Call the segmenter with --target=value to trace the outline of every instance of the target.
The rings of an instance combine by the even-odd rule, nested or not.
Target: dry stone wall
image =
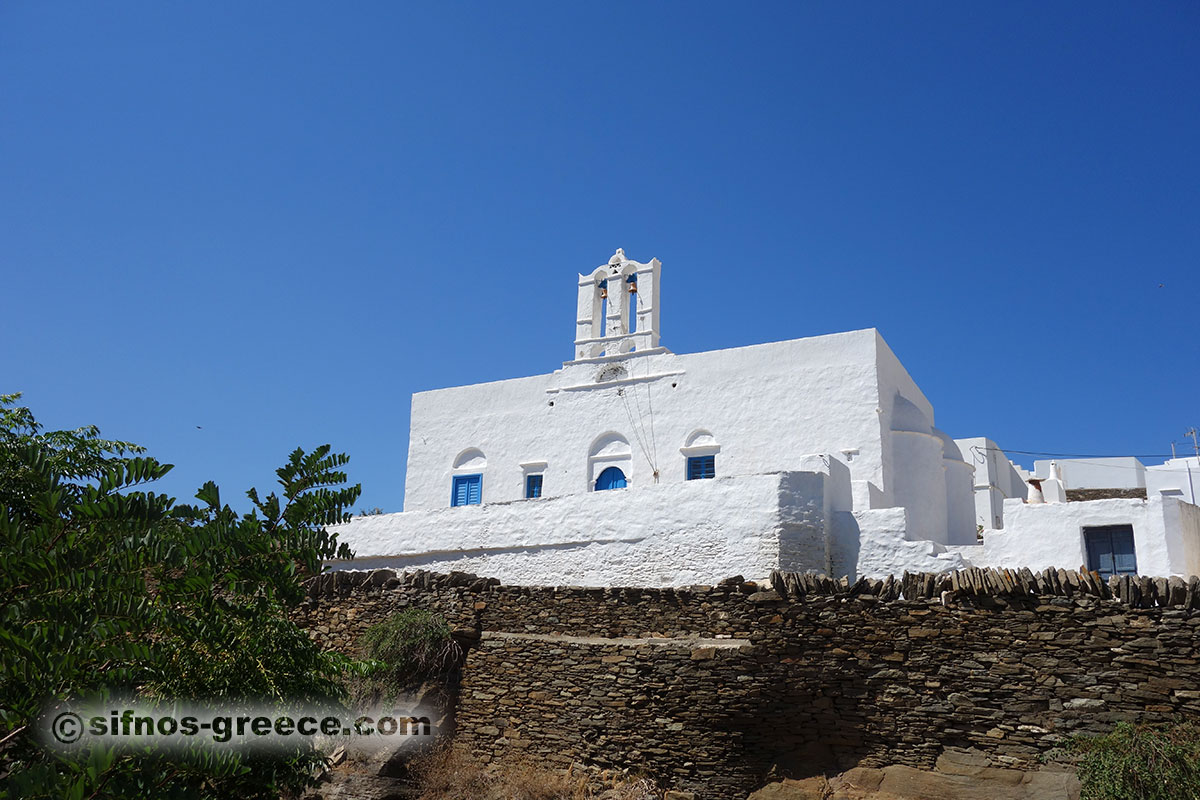
[[[1118,498],[1147,500],[1147,490],[1144,486],[1139,488],[1099,489],[1065,489],[1066,501],[1073,502]]]
[[[644,768],[668,786],[706,798],[742,797],[774,770],[801,776],[859,765],[905,764],[930,769],[945,747],[976,748],[995,766],[1032,767],[1067,734],[1107,732],[1118,721],[1200,720],[1200,582],[1132,577],[1104,583],[1094,574],[1052,569],[1042,573],[984,570],[851,583],[810,575],[775,574],[769,587],[732,578],[718,585],[668,589],[505,586],[464,573],[400,575],[383,570],[370,573],[332,573],[315,579],[297,618],[321,644],[353,653],[364,628],[405,607],[426,607],[445,615],[468,648],[457,705],[456,745],[486,760]]]

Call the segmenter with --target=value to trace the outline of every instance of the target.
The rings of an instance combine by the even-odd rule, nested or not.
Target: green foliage
[[[1109,735],[1095,737],[1083,736],[1074,737],[1053,755],[1065,755],[1075,761],[1082,786],[1082,800],[1173,800],[1200,798],[1200,728],[1192,724],[1137,726],[1122,721]]]
[[[25,451],[34,446],[36,457],[45,468],[64,480],[57,490],[77,495],[66,499],[78,501],[85,485],[73,481],[96,479],[121,462],[120,455],[144,453],[143,448],[128,442],[102,439],[96,426],[88,426],[72,431],[44,432],[29,409],[15,405],[21,396],[17,394],[0,394],[0,506],[9,510],[10,517],[31,518],[36,497],[43,491],[38,465],[30,462]],[[171,465],[163,465],[163,473],[170,469]]]
[[[367,629],[363,635],[363,646],[369,659],[379,666],[372,676],[371,688],[380,690],[389,698],[403,688],[443,673],[457,666],[462,654],[461,647],[452,639],[449,624],[441,617],[431,612],[418,609],[406,609]]]
[[[129,443],[103,440],[95,427],[44,433],[28,409],[14,407],[19,395],[0,396],[0,662],[0,797],[163,798],[279,797],[282,791],[302,787],[320,756],[301,750],[286,756],[198,753],[168,762],[151,754],[112,753],[96,747],[74,760],[51,757],[37,746],[30,726],[45,702],[114,696],[336,702],[344,697],[341,675],[353,666],[348,659],[321,651],[285,614],[303,598],[301,579],[322,569],[323,560],[351,555],[324,526],[343,521],[361,489],[344,486],[346,457],[323,445],[309,454],[298,448],[277,472],[282,492],[261,499],[255,490],[247,492],[256,510],[240,516],[221,502],[218,488],[210,482],[199,490],[196,505],[177,505],[174,499],[142,488],[171,470]]]

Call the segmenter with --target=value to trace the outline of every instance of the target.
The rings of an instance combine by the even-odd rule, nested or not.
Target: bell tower
[[[608,262],[586,275],[579,274],[575,360],[581,360],[618,355],[655,348],[659,345],[659,288],[661,264],[657,259],[642,263],[627,259],[622,249],[618,248]]]

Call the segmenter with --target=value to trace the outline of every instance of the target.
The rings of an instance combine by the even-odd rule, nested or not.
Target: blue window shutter
[[[1086,540],[1088,565],[1090,569],[1094,570],[1107,577],[1114,573],[1110,539],[1106,532],[1096,531],[1088,531]]]
[[[451,506],[475,505],[481,504],[481,490],[482,474],[455,476],[453,480]]]
[[[686,480],[708,479],[715,477],[715,455],[707,455],[705,456],[695,456],[687,458],[687,471]]]
[[[1136,560],[1134,551],[1133,532],[1131,527],[1126,526],[1122,529],[1118,528],[1113,530],[1112,534],[1114,569],[1117,574],[1137,574]]]
[[[626,487],[627,483],[624,473],[617,467],[609,467],[602,471],[595,484],[595,489],[599,491]]]
[[[1091,528],[1085,529],[1085,542],[1089,569],[1093,569],[1106,577],[1114,575],[1137,575],[1137,568],[1132,527],[1128,525],[1117,525]]]

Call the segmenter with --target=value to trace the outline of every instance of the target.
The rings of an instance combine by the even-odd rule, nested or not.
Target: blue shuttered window
[[[595,483],[595,490],[599,491],[626,487],[627,483],[626,478],[622,470],[617,467],[609,467],[602,471]]]
[[[1097,571],[1106,578],[1113,575],[1137,575],[1137,569],[1132,526],[1127,525],[1084,528],[1088,568]]]
[[[526,499],[537,498],[542,497],[543,475],[539,474],[531,474],[526,477],[525,492]]]
[[[481,505],[481,496],[482,474],[453,476],[451,506]]]
[[[706,455],[704,456],[695,456],[687,458],[687,480],[706,479],[715,477],[715,455]]]

